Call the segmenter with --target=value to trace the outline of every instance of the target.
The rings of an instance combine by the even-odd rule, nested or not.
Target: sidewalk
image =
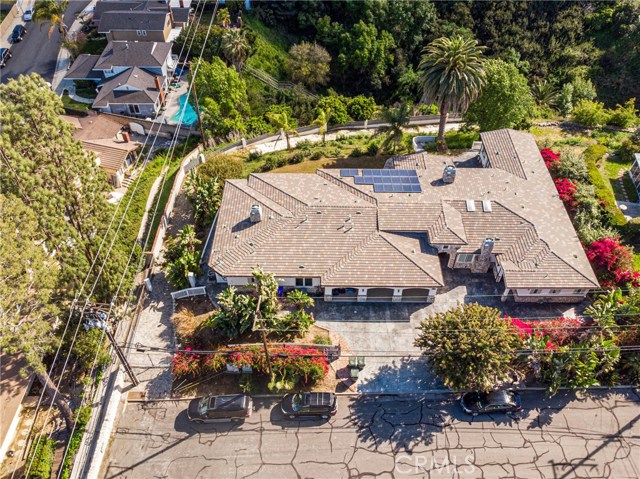
[[[65,87],[64,77],[71,65],[71,55],[68,49],[61,46],[56,64],[56,68],[53,76],[52,85],[52,89],[61,97]],[[82,17],[78,16],[69,28],[67,35],[69,38],[73,38],[82,28]],[[91,9],[95,6],[98,0],[93,0],[85,7],[84,11]]]
[[[2,31],[2,35],[0,35],[0,48],[10,48],[11,44],[9,39],[13,30],[16,25],[25,23],[22,19],[22,15],[26,9],[32,9],[35,3],[35,0],[23,0],[21,4],[18,6],[17,11],[19,15],[10,20],[9,19],[10,12],[5,19],[7,23]],[[4,26],[4,20],[3,23]]]

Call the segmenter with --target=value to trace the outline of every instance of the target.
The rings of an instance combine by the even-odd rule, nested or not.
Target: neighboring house
[[[176,61],[171,52],[172,43],[111,41],[100,55],[79,55],[64,79],[76,81],[81,80],[95,82],[99,91],[91,107],[101,111],[139,117],[155,117],[165,103],[165,95],[170,78],[176,65]]]
[[[481,134],[482,144],[479,149],[454,158],[423,154],[415,154],[392,159],[385,170],[319,170],[314,174],[251,174],[247,180],[227,180],[216,223],[209,263],[218,281],[241,286],[250,281],[251,271],[257,266],[275,274],[283,288],[302,288],[332,301],[430,302],[444,285],[442,267],[470,269],[474,273],[491,273],[496,281],[504,283],[503,301],[509,298],[519,302],[578,302],[599,285],[531,134],[512,130],[501,130]]]
[[[171,15],[166,11],[111,11],[103,13],[98,29],[98,33],[105,34],[108,40],[113,41],[143,41],[164,42],[168,41],[172,28]]]
[[[23,401],[28,392],[32,377],[23,377],[19,372],[27,365],[21,355],[11,355],[4,353],[0,350],[0,465],[7,456],[7,452],[11,450],[11,446],[17,435]]]
[[[629,172],[629,175],[639,196],[640,196],[640,153],[635,153],[635,160]]]
[[[93,152],[96,156],[100,167],[107,174],[110,184],[117,188],[121,187],[128,171],[137,159],[137,151],[142,145],[138,142],[132,142],[128,133],[122,131],[122,125],[104,115],[94,115],[80,118],[70,117],[62,117],[74,127],[73,137],[81,141],[84,150]]]

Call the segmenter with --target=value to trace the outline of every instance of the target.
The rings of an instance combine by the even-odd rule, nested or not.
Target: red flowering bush
[[[197,375],[201,369],[200,356],[196,354],[193,354],[188,351],[186,352],[180,352],[175,354],[172,360],[172,372],[176,377],[193,376]]]
[[[552,172],[557,169],[560,164],[560,154],[555,152],[548,148],[546,148],[541,150],[541,155],[549,171]]]
[[[561,199],[567,208],[571,210],[575,208],[577,204],[575,197],[576,189],[576,185],[570,180],[566,178],[558,178],[554,180],[554,183]]]
[[[531,335],[533,331],[533,329],[530,323],[524,321],[517,318],[506,318],[510,320],[510,325],[514,327],[515,332],[523,339]]]
[[[579,340],[581,335],[589,329],[584,324],[582,320],[575,318],[559,318],[555,319],[539,321],[532,323],[533,333],[537,337],[547,337],[550,341],[556,345],[564,345],[571,342]]]
[[[601,279],[602,286],[611,287],[630,283],[634,286],[640,285],[640,274],[633,270],[633,256],[631,248],[622,244],[619,237],[605,237],[591,243],[587,251],[588,258],[594,266]]]

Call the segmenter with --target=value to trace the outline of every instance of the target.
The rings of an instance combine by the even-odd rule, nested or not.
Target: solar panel
[[[356,176],[354,179],[354,183],[357,184],[367,184],[366,179],[366,177],[362,177]]]
[[[359,169],[341,169],[340,171],[340,175],[343,177],[356,177],[359,175],[358,170]]]

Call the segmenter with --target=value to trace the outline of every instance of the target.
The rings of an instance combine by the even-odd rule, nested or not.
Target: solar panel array
[[[383,193],[386,192],[411,193],[418,193],[422,192],[417,172],[413,170],[368,169],[362,169],[362,175],[360,175],[358,169],[341,169],[339,174],[343,177],[354,177],[354,184],[373,185],[375,192]]]

